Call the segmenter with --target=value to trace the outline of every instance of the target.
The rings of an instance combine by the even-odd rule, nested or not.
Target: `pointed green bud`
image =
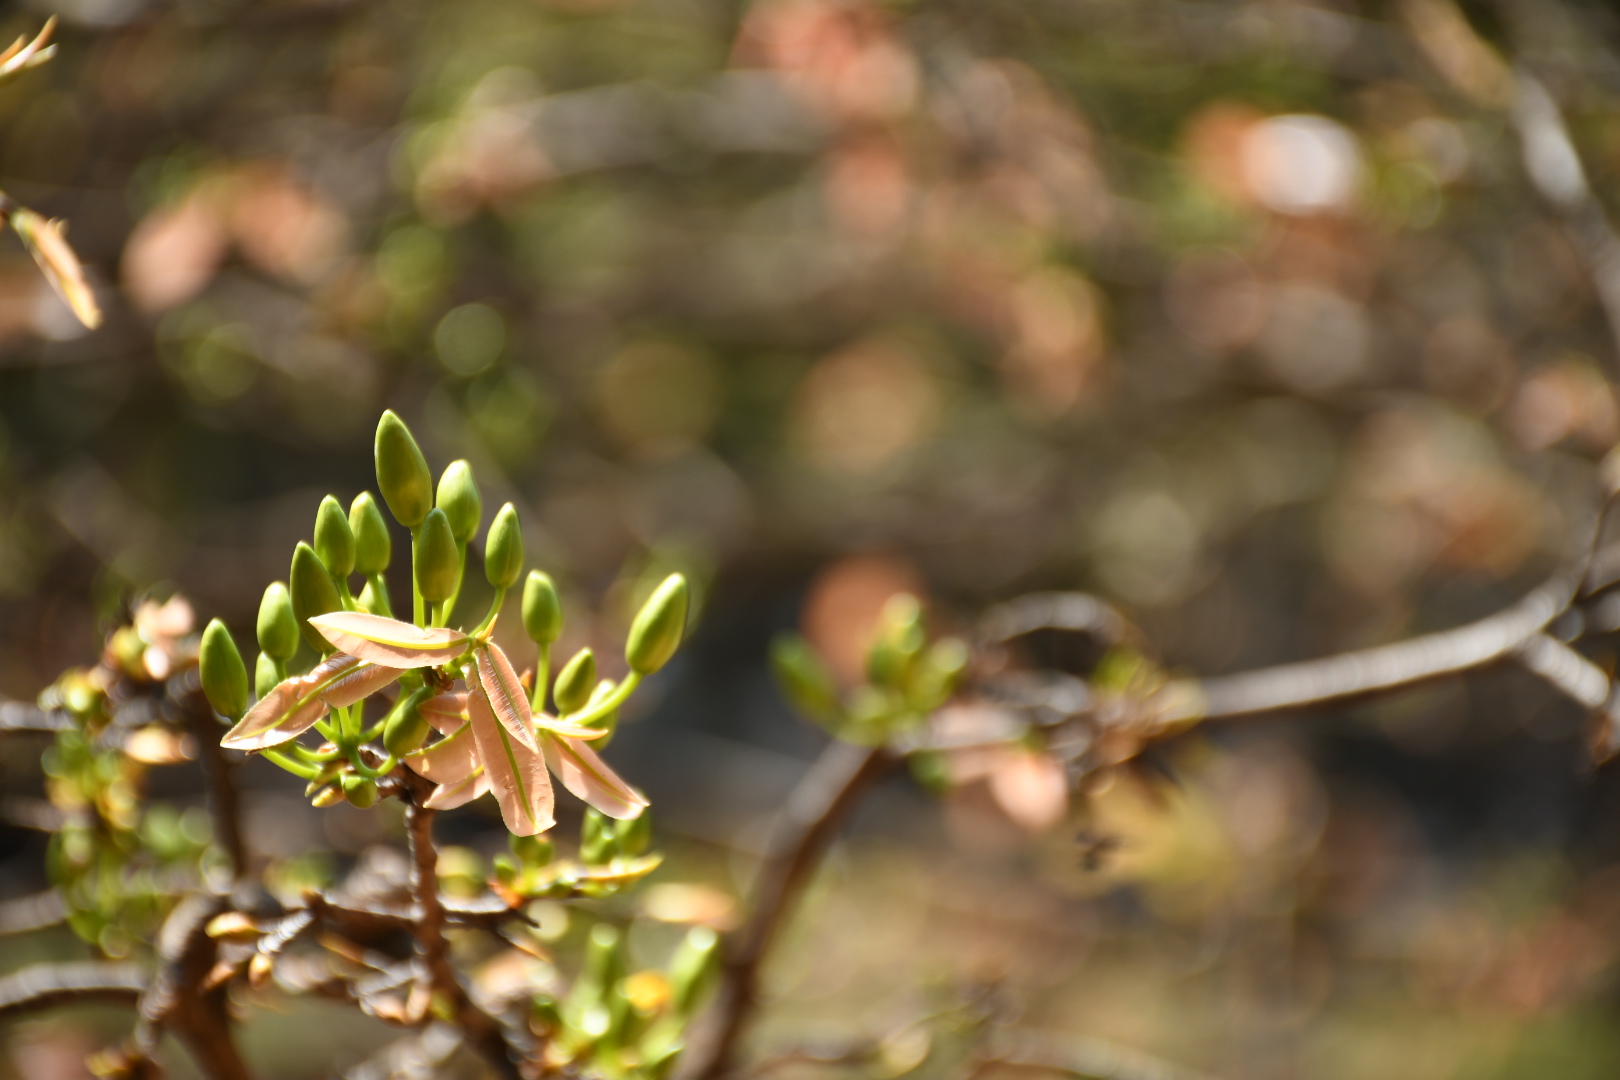
[[[535,836],[521,836],[509,834],[509,846],[514,855],[525,865],[537,867],[549,864],[554,857],[555,849],[552,843]]]
[[[349,513],[349,526],[354,538],[355,552],[354,569],[363,574],[379,573],[387,569],[391,561],[392,545],[390,533],[375,499],[370,492],[362,492],[352,501]]]
[[[650,845],[652,837],[651,814],[645,808],[636,818],[618,820],[615,825],[616,845],[620,855],[633,858],[645,852]]]
[[[521,528],[515,507],[509,502],[504,505],[496,515],[490,527],[485,544],[485,568],[487,581],[497,589],[509,588],[520,579],[525,556]]]
[[[587,726],[607,732],[602,736],[592,740],[590,746],[598,752],[604,751],[613,740],[620,714],[620,710],[616,708],[591,720]],[[604,679],[599,682],[585,706],[586,711],[591,711],[611,696],[617,685],[614,680]]]
[[[558,674],[553,687],[553,697],[560,715],[564,715],[578,711],[587,705],[596,683],[596,665],[592,651],[587,647],[575,654]]]
[[[297,647],[298,626],[287,586],[279,581],[266,586],[258,613],[256,626],[257,638],[260,648],[274,659],[284,662],[288,660],[296,653]]]
[[[357,808],[365,809],[374,805],[378,797],[378,789],[374,780],[349,772],[342,775],[341,785],[344,798]]]
[[[519,875],[519,868],[510,855],[503,853],[497,853],[491,860],[493,875],[500,884],[509,888],[514,885]]]
[[[675,1012],[682,1015],[690,1015],[700,1003],[718,968],[719,952],[719,936],[708,927],[695,927],[690,930],[672,958],[669,969],[669,979]]]
[[[248,677],[244,663],[231,635],[221,620],[216,618],[209,623],[202,635],[199,652],[199,670],[204,694],[217,712],[234,720],[245,712],[249,699]]]
[[[482,503],[473,475],[470,463],[464,460],[457,460],[449,465],[442,475],[437,488],[436,505],[446,513],[454,536],[459,543],[465,544],[475,536],[481,523]]]
[[[254,684],[256,697],[263,699],[281,680],[281,674],[275,659],[267,653],[261,651],[258,656],[255,668]]]
[[[304,638],[318,653],[325,654],[334,651],[334,646],[308,624],[309,618],[341,610],[342,606],[331,577],[326,568],[309,544],[301,542],[296,547],[289,578],[289,590],[291,605],[298,627]]]
[[[402,694],[384,720],[382,737],[383,745],[390,755],[401,757],[421,747],[431,732],[431,727],[418,708],[421,701],[433,696],[434,687],[424,686],[408,694]]]
[[[674,654],[684,635],[689,599],[689,591],[684,575],[672,574],[657,588],[638,613],[632,625],[626,645],[626,658],[632,670],[644,676],[662,668]]]
[[[459,554],[447,517],[441,509],[433,508],[423,519],[417,538],[414,556],[414,570],[417,587],[425,601],[438,602],[447,599],[456,588]]]
[[[425,458],[406,425],[392,410],[386,410],[380,418],[375,437],[375,458],[378,487],[391,513],[401,524],[413,529],[422,523],[432,506],[433,483]]]
[[[551,578],[540,570],[530,570],[526,580],[522,600],[522,617],[525,630],[530,639],[542,646],[549,646],[560,637],[563,626],[563,615],[561,602]]]
[[[353,570],[355,561],[355,541],[346,514],[334,496],[328,495],[322,501],[318,509],[314,533],[314,549],[324,565],[340,579],[345,577]]]
[[[783,694],[794,707],[809,717],[824,724],[836,724],[843,715],[843,705],[834,679],[818,655],[800,635],[793,633],[782,633],[773,640],[770,652],[772,668]]]
[[[582,821],[581,834],[580,857],[587,865],[602,865],[611,861],[615,851],[614,821],[593,808],[588,808]]]

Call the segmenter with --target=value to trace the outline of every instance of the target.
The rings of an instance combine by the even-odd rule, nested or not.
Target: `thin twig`
[[[183,898],[159,931],[157,945],[160,967],[156,978],[141,999],[141,1021],[135,1037],[135,1051],[147,1060],[152,1060],[164,1032],[172,1032],[185,1045],[202,1073],[213,1080],[251,1080],[251,1075],[233,1043],[226,988],[222,985],[209,990],[201,990],[218,959],[218,943],[205,932],[210,920],[226,908],[224,898],[202,892]]]
[[[134,964],[94,962],[70,962],[34,965],[0,978],[0,1018],[70,1005],[94,1003],[136,1004],[150,980],[146,973]]]
[[[738,1042],[758,1001],[760,967],[774,940],[841,823],[867,789],[895,760],[887,750],[833,741],[792,791],[773,831],[768,854],[756,880],[748,920],[727,939],[715,1002],[682,1065],[682,1075],[690,1080],[711,1080],[731,1072]]]
[[[189,690],[179,703],[198,748],[207,776],[214,830],[231,861],[234,880],[243,881],[249,872],[249,859],[242,829],[238,793],[234,777],[235,767],[220,744],[221,729],[213,710],[199,686]]]
[[[67,918],[67,909],[62,896],[57,890],[51,889],[40,893],[14,899],[0,903],[0,935],[7,935],[33,932],[60,924]]]

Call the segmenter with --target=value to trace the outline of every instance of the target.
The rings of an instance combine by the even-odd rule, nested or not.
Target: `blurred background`
[[[66,665],[92,662],[129,596],[178,590],[250,641],[258,595],[311,530],[319,497],[372,487],[371,433],[385,406],[407,418],[435,467],[468,457],[490,507],[517,504],[532,558],[560,581],[573,611],[563,649],[617,640],[633,581],[678,567],[704,584],[696,637],[628,717],[609,758],[650,795],[670,866],[652,881],[702,881],[702,894],[648,893],[682,918],[732,923],[772,811],[826,738],[789,713],[764,669],[769,635],[796,626],[849,678],[882,601],[903,588],[924,595],[940,630],[966,630],[985,605],[1034,589],[1085,589],[1120,604],[1171,670],[1214,674],[1397,639],[1499,610],[1560,563],[1589,508],[1596,463],[1620,436],[1613,338],[1576,243],[1529,181],[1503,86],[1509,61],[1536,72],[1562,111],[1597,192],[1620,176],[1620,20],[1608,5],[1532,0],[1452,6],[1442,0],[457,0],[40,0],[7,8],[1,37],[62,17],[56,61],[0,90],[0,184],[21,203],[67,220],[109,319],[86,334],[12,239],[0,246],[0,697],[31,701]],[[1620,787],[1588,764],[1579,712],[1527,676],[1502,672],[1351,710],[1257,722],[1181,740],[1162,756],[1174,782],[1118,781],[1081,806],[1026,761],[997,762],[936,800],[897,778],[857,815],[772,967],[759,1055],[811,1041],[880,1039],[928,1014],[989,995],[1022,1024],[1097,1037],[1230,1078],[1611,1078],[1620,1068]],[[281,866],[323,847],[354,859],[391,836],[386,815],[309,810],[291,778],[268,767],[247,773],[251,843]],[[248,1051],[267,1077],[329,1076],[385,1037],[380,1023],[286,1002],[247,1026]],[[127,1014],[93,1012],[4,1030],[8,1075],[63,1079]],[[0,829],[0,896],[42,887],[38,836]],[[504,843],[491,806],[446,818],[448,839],[486,854]],[[39,741],[6,742],[6,793],[37,794]],[[192,769],[156,769],[151,790],[183,807],[201,801]],[[0,938],[0,968],[33,960],[47,944]],[[888,1075],[917,1064],[901,1038]]]

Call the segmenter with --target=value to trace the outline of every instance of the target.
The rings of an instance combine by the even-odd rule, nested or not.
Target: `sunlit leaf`
[[[491,642],[475,650],[475,659],[483,695],[472,695],[475,699],[481,696],[487,701],[494,716],[513,739],[529,749],[538,752],[539,748],[533,728],[531,710],[527,696],[509,660],[499,646]]]
[[[451,661],[463,651],[468,639],[462,632],[449,628],[421,628],[405,622],[367,613],[346,611],[329,613],[309,618],[309,624],[341,651],[382,666],[403,669],[433,666]]]
[[[628,785],[583,741],[546,735],[541,739],[546,763],[569,791],[605,815],[618,819],[636,818],[649,804],[648,800]]]
[[[497,720],[488,695],[481,689],[469,695],[468,709],[477,750],[509,831],[517,835],[533,835],[553,827],[554,797],[543,754],[512,737],[506,726]]]

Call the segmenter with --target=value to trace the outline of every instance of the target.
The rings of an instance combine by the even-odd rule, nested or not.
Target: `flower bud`
[[[560,637],[563,625],[563,614],[560,599],[549,576],[538,570],[531,570],[527,578],[522,599],[522,615],[524,627],[530,639],[543,646],[549,646]]]
[[[363,574],[381,573],[391,562],[392,544],[388,528],[375,499],[370,492],[361,492],[352,502],[349,513],[349,526],[354,538],[355,548],[354,569]]]
[[[637,817],[617,821],[614,827],[616,835],[616,845],[620,854],[627,857],[635,857],[645,852],[650,845],[652,837],[650,813],[644,809]]]
[[[487,581],[497,589],[509,588],[517,582],[521,575],[525,554],[519,520],[514,506],[508,502],[499,511],[491,524],[485,544],[485,568]]]
[[[593,808],[588,808],[582,821],[580,855],[582,861],[588,865],[603,865],[611,860],[615,851],[614,821]]]
[[[706,927],[695,927],[690,930],[672,958],[669,969],[669,978],[676,1013],[689,1016],[700,1002],[718,967],[718,952],[719,938],[715,931]]]
[[[519,875],[518,867],[511,856],[505,853],[497,853],[491,860],[492,871],[497,882],[504,886],[511,888],[517,880]]]
[[[417,588],[425,600],[433,602],[443,601],[453,593],[456,587],[459,554],[447,517],[441,509],[433,508],[422,521],[414,553],[414,571]]]
[[[433,687],[424,686],[408,694],[402,694],[384,721],[382,739],[386,752],[395,757],[401,757],[419,748],[426,740],[431,730],[430,725],[417,708],[420,702],[433,695]]]
[[[452,533],[459,543],[465,544],[475,536],[481,521],[482,504],[470,464],[464,460],[457,460],[449,465],[442,474],[437,490],[436,505],[445,512],[450,524]]]
[[[413,529],[422,523],[432,506],[433,483],[425,458],[404,422],[391,410],[386,410],[379,421],[375,439],[375,461],[379,489],[391,513],[401,524]]]
[[[377,801],[378,791],[375,781],[350,771],[344,774],[341,781],[344,798],[357,808],[364,809],[371,807]]]
[[[281,681],[281,675],[276,660],[266,652],[260,652],[256,662],[254,680],[255,696],[262,699]]]
[[[331,653],[334,647],[308,623],[308,618],[341,610],[342,606],[331,577],[309,543],[300,542],[296,547],[289,578],[289,590],[291,605],[298,627],[304,638],[319,654]]]
[[[319,507],[314,532],[314,551],[330,572],[341,579],[353,571],[356,559],[356,544],[348,519],[335,497],[328,495],[322,501]]]
[[[260,648],[272,658],[284,662],[288,660],[296,653],[297,647],[298,628],[287,586],[280,582],[272,582],[265,590],[258,613],[256,631]]]
[[[249,699],[248,680],[245,666],[232,637],[222,621],[216,618],[209,623],[202,636],[199,653],[200,678],[205,695],[216,711],[234,720],[245,712]]]
[[[654,673],[666,664],[680,644],[684,633],[688,607],[689,590],[685,578],[679,574],[671,574],[655,591],[643,606],[633,622],[626,645],[626,658],[632,670],[643,675]]]
[[[797,634],[785,633],[777,636],[771,645],[770,660],[780,689],[791,704],[810,718],[825,724],[835,723],[842,716],[843,704],[832,676],[820,658],[804,639]]]
[[[509,834],[509,846],[513,854],[525,865],[535,867],[547,865],[553,860],[555,849],[552,843],[535,836],[519,836],[515,834]]]
[[[586,706],[596,682],[596,665],[592,651],[588,647],[579,651],[560,671],[554,684],[553,693],[555,703],[559,713],[564,715],[578,711]]]

